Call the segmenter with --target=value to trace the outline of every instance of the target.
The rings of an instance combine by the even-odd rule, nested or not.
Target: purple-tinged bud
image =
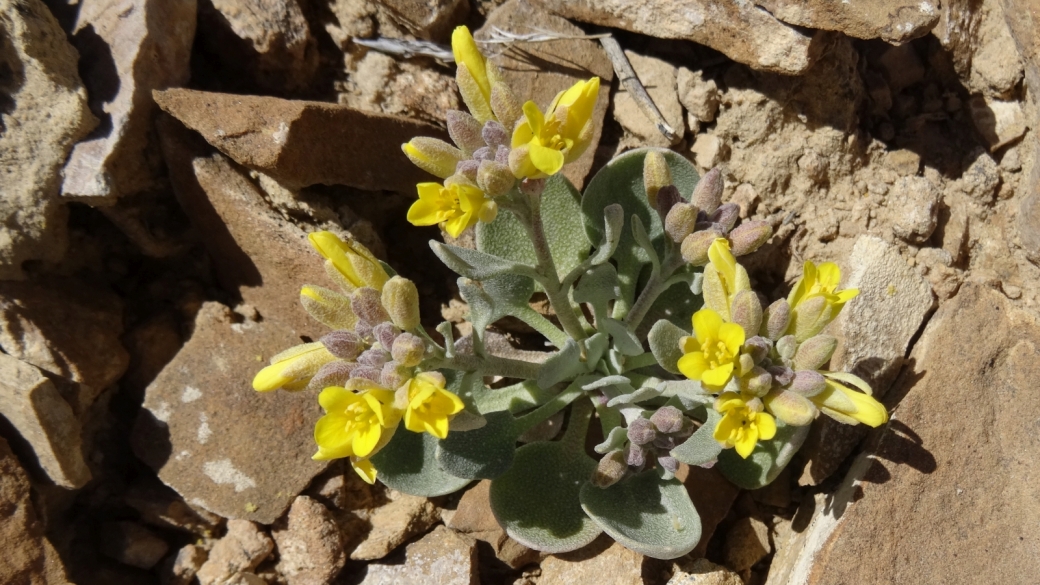
[[[766,369],[759,366],[755,366],[744,379],[748,392],[757,397],[765,396],[771,389],[773,382],[773,377]]]
[[[666,435],[659,435],[653,440],[652,446],[662,450],[669,451],[675,448],[680,443],[674,437]]]
[[[363,340],[370,343],[373,339],[372,331],[373,325],[367,322],[363,321],[359,321],[354,330],[357,335]]]
[[[373,288],[367,287],[362,287],[355,290],[351,296],[351,308],[360,320],[372,325],[374,325],[391,319],[382,305],[380,292]]]
[[[782,386],[788,386],[794,379],[795,375],[795,371],[785,366],[772,366],[766,369],[772,376],[776,383]]]
[[[786,335],[777,340],[775,347],[778,353],[782,359],[789,360],[793,359],[799,345],[793,335]]]
[[[394,341],[400,332],[391,322],[387,321],[378,324],[373,327],[372,333],[374,338],[379,344],[383,350],[389,352],[393,345]]]
[[[772,235],[772,227],[766,221],[752,221],[742,223],[741,225],[730,232],[729,237],[731,244],[731,250],[734,256],[743,256],[751,253],[759,249],[762,245],[766,243]]]
[[[790,306],[786,299],[780,299],[768,306],[764,312],[763,323],[760,334],[772,340],[776,340],[783,336],[787,329],[790,322]]]
[[[365,379],[374,382],[379,383],[381,378],[381,367],[379,368],[368,366],[360,366],[360,365],[351,372],[351,379],[358,378]]]
[[[650,420],[643,418],[637,418],[629,424],[627,431],[627,436],[630,442],[636,445],[646,445],[652,442],[656,437],[656,431]]]
[[[495,155],[494,161],[505,166],[508,168],[509,162],[509,154],[512,150],[507,146],[498,146]]]
[[[479,167],[480,161],[468,159],[459,162],[456,167],[456,175],[461,175],[475,183],[477,178],[477,174]]]
[[[693,232],[696,223],[696,219],[698,210],[694,205],[684,202],[678,202],[668,211],[664,221],[664,231],[673,242],[680,243]]]
[[[395,276],[386,281],[379,300],[395,326],[406,331],[416,329],[420,324],[419,296],[416,285],[410,280],[399,276]]]
[[[800,395],[807,397],[812,397],[822,392],[826,387],[826,380],[823,375],[815,371],[809,370],[800,370],[795,372],[794,378],[790,385],[790,390]]]
[[[621,480],[628,472],[626,457],[624,452],[620,450],[616,450],[605,455],[598,463],[590,481],[594,486],[601,488],[607,488]]]
[[[646,451],[641,447],[635,444],[631,444],[627,446],[625,457],[627,465],[636,469],[640,469],[646,464]]]
[[[485,146],[476,150],[473,154],[473,159],[479,161],[494,160],[495,152],[498,149]]]
[[[739,205],[732,203],[728,203],[719,207],[709,215],[709,221],[722,225],[724,233],[728,233],[732,230],[739,218]]]
[[[671,474],[675,474],[679,467],[679,461],[673,457],[669,456],[661,456],[657,458],[658,464],[667,472]]]
[[[484,124],[482,131],[482,137],[486,145],[497,151],[497,147],[508,144],[510,138],[509,133],[506,129],[500,122],[494,120],[490,120]]]
[[[358,366],[368,366],[374,368],[382,368],[384,364],[388,362],[391,358],[390,353],[382,349],[374,347],[362,352],[357,359]]]
[[[755,336],[746,340],[744,346],[745,351],[752,359],[755,364],[760,364],[768,355],[773,346],[772,342],[768,339],[760,336]]]
[[[662,406],[648,419],[659,432],[668,434],[677,432],[681,430],[683,425],[683,414],[679,409],[673,406]]]
[[[417,336],[410,333],[402,333],[393,342],[391,353],[395,361],[400,362],[403,366],[412,367],[417,366],[422,360],[425,354],[425,344],[422,339]]]
[[[730,310],[732,322],[742,327],[745,332],[751,333],[756,332],[760,329],[763,313],[761,305],[757,295],[753,290],[741,290],[732,298]]]
[[[805,397],[787,390],[777,389],[768,394],[763,400],[764,404],[769,412],[788,425],[797,426],[804,426],[810,424],[815,417],[817,411],[814,405]]]
[[[819,370],[829,362],[837,346],[837,338],[824,334],[820,334],[801,342],[793,358],[793,367],[800,370]]]
[[[359,367],[355,363],[338,360],[323,365],[315,374],[311,379],[308,385],[308,389],[318,391],[331,386],[338,386],[343,387],[352,376],[352,371]]]
[[[383,365],[381,370],[379,384],[386,388],[395,390],[400,387],[408,381],[410,377],[410,369],[395,361],[390,361]]]
[[[762,399],[756,397],[750,400],[746,401],[747,408],[753,412],[764,412],[764,404]]]
[[[720,206],[724,185],[724,181],[720,167],[715,167],[707,172],[699,181],[694,191],[692,198],[692,202],[701,210],[708,214],[713,212]]]
[[[331,354],[338,358],[350,361],[355,359],[365,347],[360,337],[354,331],[340,330],[329,332],[319,340]]]
[[[492,198],[501,196],[511,190],[514,185],[516,180],[508,166],[494,161],[482,161],[479,166],[477,177],[477,184],[479,188]]]
[[[708,264],[709,260],[708,251],[714,241],[721,236],[719,233],[714,231],[695,231],[684,238],[681,245],[681,252],[684,260],[688,263],[694,266],[704,266]]]
[[[674,206],[682,200],[677,187],[673,185],[667,185],[659,190],[657,195],[655,207],[659,217],[663,220]]]
[[[453,141],[467,156],[486,145],[481,135],[482,129],[480,123],[470,114],[462,111],[454,110],[449,110],[446,115],[446,122],[449,135]]]
[[[644,158],[643,173],[644,186],[647,198],[651,206],[656,208],[657,197],[660,190],[666,186],[674,185],[671,174],[665,158],[661,151],[655,150],[650,150]]]

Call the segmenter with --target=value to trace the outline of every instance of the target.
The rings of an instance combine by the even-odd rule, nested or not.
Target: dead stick
[[[604,37],[599,39],[611,62],[616,73],[625,89],[630,93],[643,113],[657,128],[670,144],[676,144],[682,138],[667,122],[639,79],[619,43],[612,37]]]

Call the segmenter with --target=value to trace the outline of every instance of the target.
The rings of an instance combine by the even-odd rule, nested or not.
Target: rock
[[[346,558],[339,529],[332,514],[319,502],[306,496],[298,496],[291,507],[286,519],[275,525],[272,535],[276,543],[279,558],[276,568],[289,585],[323,585],[331,582],[344,566]]]
[[[997,164],[990,155],[980,148],[971,154],[974,159],[969,167],[964,172],[956,184],[956,188],[972,198],[983,204],[991,204],[1001,181],[1001,174]]]
[[[841,32],[849,36],[862,39],[872,39],[879,38],[889,43],[898,44],[925,35],[938,23],[940,16],[939,6],[915,0],[889,0],[859,3],[835,3],[822,0],[799,1],[795,0],[753,0],[756,4],[766,9],[776,18],[791,25]]]
[[[1026,120],[1020,102],[1014,101],[1004,101],[978,96],[974,96],[968,103],[974,125],[989,146],[991,152],[1020,138],[1025,134],[1027,127]]]
[[[748,518],[742,518],[732,525],[726,534],[725,543],[725,560],[728,567],[739,572],[749,569],[759,561],[772,552],[769,536],[769,527],[759,519],[752,517]]]
[[[777,517],[777,522],[774,526],[774,541],[776,552],[771,560],[766,585],[785,585],[789,583],[790,575],[804,548],[807,535],[807,529],[815,514],[825,509],[829,495],[822,492],[804,498],[798,507],[793,518],[789,520],[781,517]]]
[[[630,550],[615,542],[606,535],[602,535],[590,545],[572,552],[548,556],[541,564],[542,574],[537,583],[546,584],[589,585],[601,585],[606,582],[616,585],[643,585],[644,566],[648,562],[644,556]]]
[[[683,111],[678,97],[676,81],[677,69],[666,61],[654,57],[641,55],[632,51],[624,51],[638,77],[667,123],[681,136],[683,132]],[[620,86],[614,96],[613,116],[632,138],[625,141],[635,146],[650,146],[667,147],[672,144],[657,128],[656,124],[643,112],[635,99],[624,86]]]
[[[165,556],[169,549],[168,543],[143,526],[134,522],[120,521],[122,522],[108,522],[102,525],[98,537],[100,552],[106,556],[124,564],[147,570],[152,568]]]
[[[1025,184],[1030,185],[1019,201],[1016,222],[1017,233],[1023,249],[1029,260],[1036,264],[1040,265],[1040,164],[1034,159],[1029,181]],[[1035,151],[1040,149],[1033,147]]]
[[[121,344],[123,306],[120,298],[110,291],[77,279],[65,278],[46,278],[32,281],[0,282],[0,350],[59,378],[76,383],[61,385],[61,390],[77,415],[83,413],[104,389],[115,383],[123,374],[129,364],[129,355]]]
[[[1040,36],[1040,14],[1035,9],[1035,0],[1004,0],[1001,4],[1004,19],[1007,24],[1019,54],[1025,65],[1025,84],[1031,88],[1040,87]],[[1027,95],[1035,106],[1038,103],[1034,92],[1028,92]]]
[[[534,43],[526,45],[522,54],[504,51],[492,57],[492,61],[502,69],[508,84],[521,101],[532,100],[541,108],[547,107],[558,92],[565,90],[578,81],[597,76],[601,79],[600,91],[592,118],[594,130],[590,146],[582,156],[564,168],[563,174],[580,190],[593,162],[602,131],[602,121],[606,114],[610,99],[610,86],[614,76],[613,67],[599,43],[593,40],[568,39],[545,43]],[[554,31],[564,35],[585,35],[584,31],[563,18],[549,14],[525,0],[509,0],[489,14],[486,23],[476,34],[477,39],[486,38],[493,26],[508,32],[525,33],[537,29]]]
[[[444,126],[447,110],[462,108],[453,77],[448,71],[440,68],[432,68],[419,62],[402,61],[383,53],[368,50],[356,58],[352,53],[346,53],[348,78],[344,82],[336,84],[338,103],[360,110],[422,120]]]
[[[469,2],[465,0],[384,0],[381,4],[395,16],[397,21],[412,34],[420,38],[431,40],[440,40],[447,36],[453,27],[464,20],[469,8]]]
[[[202,43],[218,56],[227,68],[242,69],[262,87],[280,91],[298,91],[304,89],[311,80],[317,68],[319,59],[317,44],[311,33],[301,5],[297,0],[202,0],[199,4],[199,35]]]
[[[160,107],[190,128],[200,133],[206,141],[240,164],[268,175],[287,188],[296,189],[313,184],[344,185],[371,190],[386,189],[413,194],[417,182],[428,181],[432,178],[410,163],[401,150],[400,145],[419,135],[447,138],[441,130],[433,126],[394,116],[372,114],[335,104],[254,96],[245,96],[181,89],[172,89],[152,94]]]
[[[372,511],[369,520],[372,528],[363,542],[350,553],[350,559],[360,561],[381,559],[390,553],[400,545],[412,538],[427,531],[440,520],[439,509],[426,498],[391,491],[391,501]]]
[[[464,493],[454,514],[444,522],[451,529],[472,538],[486,542],[490,545],[498,559],[515,569],[537,561],[541,553],[522,545],[509,537],[496,519],[490,506],[489,491],[491,481],[482,480]]]
[[[144,390],[173,358],[183,345],[183,341],[175,314],[171,311],[158,314],[138,324],[122,337],[130,357],[126,372],[120,380],[120,386],[126,392],[134,396],[143,397]]]
[[[907,149],[900,149],[886,152],[883,158],[883,165],[890,169],[899,175],[905,177],[913,176],[917,175],[921,164],[921,157],[919,154]]]
[[[718,525],[726,517],[740,492],[738,488],[728,480],[715,468],[690,467],[683,464],[675,476],[683,482],[700,517],[701,525],[701,539],[697,546],[690,554],[693,558],[705,556],[708,544]]]
[[[861,236],[856,243],[846,265],[852,268],[842,288],[859,288],[860,294],[846,305],[836,323],[842,338],[830,364],[834,371],[850,371],[864,378],[872,387],[876,398],[883,397],[902,367],[909,344],[934,306],[935,301],[929,283],[903,260],[896,247],[874,236]],[[862,425],[850,426],[822,417],[811,430],[800,454],[808,462],[799,480],[800,485],[817,485],[832,474],[865,436],[867,428]]]
[[[175,556],[171,558],[168,564],[160,574],[161,585],[190,585],[194,579],[198,571],[206,561],[209,553],[199,545],[189,544],[180,549]]]
[[[230,585],[236,581],[250,583],[250,577],[235,577],[240,573],[247,573],[253,570],[274,551],[274,541],[255,524],[246,520],[233,519],[228,521],[226,535],[214,544],[206,561],[198,571],[197,575],[200,585]]]
[[[5,431],[8,424],[20,435],[26,446],[22,457],[38,465],[42,473],[54,483],[65,488],[76,489],[85,485],[92,477],[83,457],[81,443],[80,424],[68,403],[64,400],[50,380],[38,368],[0,352],[0,415],[6,420]]]
[[[67,244],[67,210],[59,198],[62,166],[74,144],[89,133],[97,123],[87,107],[87,94],[77,72],[78,56],[66,39],[65,32],[41,0],[3,0],[0,5],[0,60],[5,71],[2,131],[0,135],[0,173],[3,177],[3,195],[0,199],[0,224],[6,227],[0,234],[0,280],[23,278],[22,263],[28,260],[58,261],[63,257]]]
[[[938,210],[941,198],[941,191],[926,177],[904,176],[896,181],[889,191],[886,201],[893,232],[898,237],[908,242],[918,244],[928,240],[936,228]]]
[[[175,492],[158,481],[151,478],[139,478],[136,482],[130,485],[123,497],[123,501],[140,514],[140,520],[147,524],[165,529],[173,529],[201,536],[211,537],[215,528],[223,519],[204,510],[196,510],[185,503]]]
[[[0,436],[0,519],[0,539],[4,544],[4,551],[0,558],[0,582],[13,584],[50,585],[65,585],[67,581],[62,560],[44,533],[44,525],[39,520],[30,497],[30,479],[5,440]]]
[[[367,573],[360,585],[396,585],[400,584],[419,585],[478,585],[477,551],[475,541],[457,534],[445,527],[440,526],[416,542],[407,546],[402,564],[370,564],[367,568]]]
[[[235,322],[234,314],[222,304],[208,301],[197,314],[191,339],[148,388],[131,439],[134,453],[157,472],[160,479],[178,492],[188,503],[227,518],[241,518],[269,524],[281,516],[293,500],[326,465],[309,459],[314,452],[313,425],[322,413],[314,396],[307,393],[256,393],[250,386],[251,379],[271,356],[299,342],[299,337],[285,326],[273,320]]]
[[[898,94],[907,88],[922,81],[926,72],[913,44],[904,44],[897,46],[889,47],[878,57],[878,65],[883,74],[892,94]]]
[[[724,567],[712,563],[706,559],[702,558],[690,563],[681,564],[666,585],[744,585],[740,576],[728,570]]]
[[[692,71],[685,67],[679,67],[676,78],[677,91],[679,100],[688,113],[689,129],[696,134],[701,123],[708,123],[713,122],[718,111],[720,93],[714,79],[704,79],[702,71]],[[693,120],[697,122],[695,130]]]
[[[90,205],[111,205],[118,197],[151,188],[158,170],[148,159],[149,137],[156,108],[151,96],[152,90],[182,85],[190,79],[189,60],[196,27],[196,0],[124,0],[114,3],[103,0],[87,0],[80,3],[71,37],[81,56],[81,67],[90,97],[91,111],[106,122],[91,137],[75,146],[63,171],[62,193],[64,197],[84,198]]]
[[[983,0],[975,2],[948,2],[942,3],[940,20],[933,33],[952,58],[954,68],[969,92],[994,97],[1010,97],[1023,74],[1023,59],[1010,30],[1017,24],[1027,24],[1029,20],[1021,17],[1029,13],[1029,9],[1016,10],[1015,6],[995,0]]]
[[[687,1],[661,0],[633,3],[616,0],[587,0],[580,2],[564,0],[536,0],[536,3],[561,16],[598,25],[617,28],[661,38],[690,40],[716,49],[736,61],[758,69],[788,74],[801,74],[810,66],[822,50],[830,33],[813,32],[811,36],[781,22],[764,10],[750,3],[717,3],[704,0]]]
[[[806,544],[792,565],[790,577],[779,584],[904,583],[940,584],[965,581],[966,575],[984,575],[983,580],[995,583],[1031,583],[1040,571],[1040,560],[1035,553],[1040,542],[1040,465],[1034,455],[1040,448],[1034,422],[1040,417],[1040,404],[1034,400],[1040,330],[1035,314],[1019,311],[996,290],[971,285],[939,309],[914,348],[910,361],[913,365],[898,382],[894,396],[903,396],[890,424],[879,430],[873,447],[857,459],[827,505],[817,509],[806,531]]]
[[[946,300],[954,295],[959,288],[963,278],[961,273],[953,267],[953,258],[947,251],[941,248],[922,248],[915,258],[915,266],[922,275],[926,277],[933,291],[940,301]]]
[[[724,157],[725,146],[718,136],[711,134],[698,134],[690,150],[690,151],[698,168],[705,172],[709,170],[720,163]]]

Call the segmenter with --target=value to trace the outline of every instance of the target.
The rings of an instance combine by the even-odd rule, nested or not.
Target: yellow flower
[[[847,424],[853,424],[862,423],[872,427],[877,427],[886,422],[888,417],[885,407],[873,397],[861,392],[858,392],[828,378],[826,382],[827,386],[825,390],[819,394],[810,398],[820,411],[834,419]]]
[[[814,319],[799,318],[799,311],[800,307],[804,309],[808,302],[814,313],[823,310],[827,322],[836,317],[846,302],[860,294],[858,289],[837,290],[841,277],[841,270],[836,264],[828,262],[817,265],[810,261],[805,261],[803,268],[803,276],[798,281],[790,293],[788,300],[792,313],[791,326],[790,332],[800,320],[804,323]],[[809,303],[817,298],[822,298],[822,304],[818,301]],[[823,323],[820,328],[827,325]]]
[[[690,379],[699,381],[705,386],[716,391],[725,386],[732,376],[740,357],[740,350],[745,340],[745,332],[739,325],[724,322],[718,313],[710,309],[702,309],[694,314],[692,319],[695,336],[682,339],[682,349],[685,355],[678,361],[678,369]]]
[[[319,403],[327,413],[318,420],[313,434],[319,450],[312,458],[316,460],[326,460],[346,457],[366,459],[383,447],[389,440],[401,419],[401,412],[394,408],[394,392],[362,379],[354,379],[347,384],[352,388],[336,387],[325,388],[319,395]]]
[[[716,402],[716,410],[724,415],[718,423],[713,434],[714,438],[726,447],[734,447],[739,455],[746,459],[753,451],[759,440],[768,440],[774,437],[776,433],[776,422],[770,414],[753,409],[739,394],[727,392],[720,395]]]
[[[377,476],[377,471],[369,459],[353,457],[350,460],[351,465],[355,472],[368,484],[374,484]]]
[[[599,90],[599,78],[595,77],[587,81],[581,81],[556,96],[544,116],[535,104],[529,100],[523,106],[524,118],[517,125],[513,133],[511,146],[514,150],[510,156],[510,166],[516,178],[544,178],[559,172],[563,165],[578,158],[589,145],[593,132],[592,116]]]
[[[252,385],[255,391],[266,392],[281,388],[292,391],[301,390],[306,386],[312,376],[324,365],[336,359],[319,341],[295,346],[276,355],[271,359],[271,364],[257,373],[253,380]]]
[[[455,173],[457,165],[463,158],[462,151],[438,139],[426,137],[417,137],[402,145],[402,150],[412,163],[431,174],[443,179],[450,177]]]
[[[445,380],[442,375],[432,372],[423,372],[411,379],[401,390],[406,394],[407,404],[404,413],[405,427],[410,431],[420,433],[425,431],[442,440],[447,436],[450,419],[464,408],[462,401],[454,394],[444,389]]]
[[[408,221],[414,225],[425,226],[440,224],[450,236],[456,238],[466,229],[476,224],[478,220],[487,223],[493,221],[497,214],[497,204],[484,196],[484,193],[474,186],[456,182],[450,182],[444,185],[430,182],[417,184],[419,199],[412,204],[407,215]]]
[[[346,242],[331,232],[323,231],[309,234],[308,238],[311,244],[321,256],[331,263],[339,274],[344,278],[346,284],[355,288],[368,287],[381,290],[389,276],[374,255],[364,246],[357,241],[351,240]]]
[[[458,26],[452,33],[452,48],[457,67],[457,84],[464,101],[474,117],[482,123],[495,119],[490,103],[491,97],[491,83],[488,77],[486,60],[479,50],[468,28],[464,26]]]
[[[750,282],[747,272],[736,260],[730,249],[729,241],[724,238],[716,238],[709,247],[708,252],[709,263],[704,270],[704,277],[702,290],[705,306],[715,311],[725,320],[730,320],[730,310],[732,301],[737,294],[744,290],[750,290]]]

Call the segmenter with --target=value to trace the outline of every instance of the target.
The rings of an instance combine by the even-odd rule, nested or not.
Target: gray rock
[[[134,522],[121,521],[104,523],[101,527],[98,536],[99,548],[101,553],[121,563],[147,570],[156,565],[168,552],[169,546],[165,541],[143,526]]]
[[[897,180],[890,190],[886,199],[887,209],[893,232],[896,236],[906,241],[917,244],[927,241],[935,230],[941,195],[940,189],[925,177],[907,176]]]
[[[160,574],[161,585],[189,585],[195,578],[198,571],[206,561],[209,553],[202,547],[192,543],[181,548],[175,556],[170,559]]]
[[[977,130],[986,141],[992,152],[1018,139],[1024,135],[1027,129],[1026,119],[1020,101],[1007,101],[979,96],[974,96],[968,103],[971,116]]]
[[[541,562],[541,576],[538,583],[577,585],[602,585],[607,582],[613,585],[644,585],[643,575],[648,563],[646,557],[630,550],[615,542],[606,535],[602,535],[590,545],[572,552],[550,556]]]
[[[438,508],[426,498],[391,491],[389,502],[372,511],[368,519],[372,529],[362,542],[350,554],[350,559],[363,561],[380,559],[386,556],[399,546],[414,537],[427,531],[440,520],[440,513]]]
[[[743,585],[743,581],[740,576],[723,567],[710,562],[706,559],[701,558],[691,563],[681,563],[676,569],[667,585]]]
[[[382,5],[393,15],[395,20],[412,34],[420,38],[435,40],[441,40],[448,36],[452,28],[463,21],[469,9],[469,2],[465,0],[383,0]]]
[[[88,110],[86,93],[77,71],[78,55],[68,42],[65,33],[41,0],[1,0],[0,8],[0,62],[9,74],[5,74],[5,103],[0,141],[0,173],[4,178],[0,200],[0,225],[7,226],[0,235],[0,279],[23,279],[22,263],[28,260],[58,261],[63,257],[67,244],[67,211],[59,196],[62,167],[71,148],[98,123]]]
[[[204,510],[197,510],[187,504],[172,490],[153,478],[140,478],[128,488],[122,501],[139,513],[142,522],[160,528],[177,530],[211,538],[215,529],[222,521],[220,517]]]
[[[776,18],[791,25],[841,32],[849,36],[862,39],[879,38],[890,43],[902,43],[926,34],[938,23],[940,16],[939,3],[916,0],[887,0],[867,2],[845,2],[837,3],[824,0],[753,0],[756,4],[766,9]]]
[[[475,541],[457,534],[445,527],[440,526],[432,532],[406,548],[404,562],[400,564],[381,564],[375,563],[368,565],[367,573],[360,585],[396,585],[400,584],[419,585],[478,585],[477,551]]]
[[[331,582],[345,564],[346,557],[339,528],[332,514],[319,502],[306,496],[299,496],[293,503],[285,520],[276,524],[272,532],[277,548],[279,558],[276,568],[289,585],[323,585]]]
[[[719,106],[720,92],[714,79],[704,79],[702,71],[693,71],[685,67],[679,67],[676,78],[678,98],[682,105],[687,111],[689,118],[697,121],[698,129],[700,123],[709,123],[714,121]],[[689,125],[691,132],[698,133],[692,121]]]
[[[230,585],[234,583],[244,583],[249,584],[257,579],[256,575],[245,576],[241,573],[250,573],[274,551],[274,543],[267,534],[260,530],[256,524],[245,520],[232,519],[228,522],[226,535],[213,546],[206,561],[198,571],[197,575],[200,585]]]

